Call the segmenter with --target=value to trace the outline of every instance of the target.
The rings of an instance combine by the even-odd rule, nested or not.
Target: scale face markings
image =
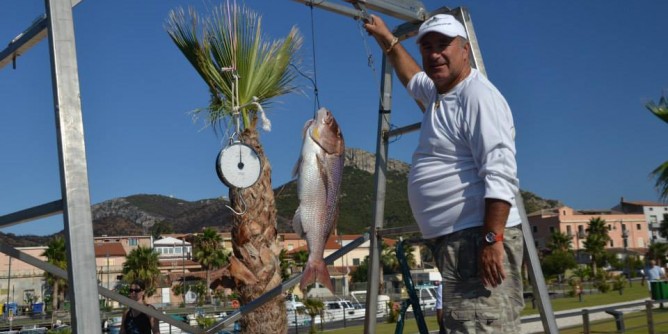
[[[240,142],[234,142],[222,149],[217,158],[216,169],[219,177],[223,183],[230,187],[243,189],[251,186],[256,183],[261,174],[262,164],[256,151],[251,147]]]

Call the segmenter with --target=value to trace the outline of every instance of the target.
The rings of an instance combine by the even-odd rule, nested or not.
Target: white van
[[[422,311],[434,311],[436,308],[436,286],[432,285],[422,285],[415,287],[416,292],[419,299],[419,303]],[[407,312],[413,312],[412,305],[409,305]]]
[[[367,296],[367,292],[368,291],[364,290],[351,291],[351,298],[356,308],[366,308]],[[378,295],[377,306],[377,317],[385,317],[388,313],[388,302],[390,301],[390,297],[386,295]]]
[[[307,313],[306,315],[304,304],[300,301],[299,297],[293,294],[290,294],[286,296],[285,302],[287,319],[289,327],[295,327],[310,326],[311,318]]]

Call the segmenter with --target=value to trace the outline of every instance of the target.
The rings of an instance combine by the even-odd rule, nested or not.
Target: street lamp
[[[577,262],[579,263],[582,257],[581,255],[580,244],[580,240],[582,239],[586,239],[586,232],[583,230],[578,230],[578,232],[576,234],[578,247],[577,248]]]
[[[625,259],[626,263],[626,267],[627,279],[628,277],[630,287],[632,287],[631,274],[629,267],[629,263],[628,252],[627,247],[628,249],[628,241],[629,233],[627,229],[623,229],[622,232],[623,243]]]

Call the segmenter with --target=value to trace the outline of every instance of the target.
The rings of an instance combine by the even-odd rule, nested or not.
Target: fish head
[[[317,113],[315,120],[311,125],[310,137],[327,153],[337,155],[343,154],[345,147],[343,136],[338,124],[332,113],[327,108],[320,108]]]

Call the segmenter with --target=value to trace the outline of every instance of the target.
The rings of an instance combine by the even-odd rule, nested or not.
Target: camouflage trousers
[[[428,240],[428,244],[443,278],[443,305],[444,321],[447,333],[520,333],[520,313],[524,306],[522,277],[521,272],[523,253],[523,237],[521,227],[517,226],[505,229],[503,242],[505,251],[504,268],[506,279],[496,288],[484,287],[478,271],[480,252],[483,240],[482,227],[472,228]]]

